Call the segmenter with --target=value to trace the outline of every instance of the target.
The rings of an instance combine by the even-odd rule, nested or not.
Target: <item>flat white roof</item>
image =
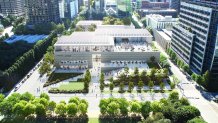
[[[76,45],[74,46],[85,45],[83,46],[88,45],[111,45],[113,46],[114,44],[113,37],[107,36],[95,36],[95,33],[93,32],[74,32],[72,35],[68,36],[63,36],[59,38],[57,44],[56,42],[55,46],[61,45],[59,46],[68,45]]]
[[[75,32],[73,33],[69,36],[62,36],[60,37],[55,45],[56,46],[61,45],[59,46],[66,45],[88,45],[114,45],[114,37],[153,37],[149,32],[148,30],[144,29],[135,29],[135,28],[131,26],[119,25],[98,25],[96,30],[94,31],[96,32]],[[95,22],[103,23],[100,21],[82,21],[78,22],[78,25],[83,24],[89,24]]]
[[[162,37],[166,40],[169,41],[171,41],[171,39],[167,34],[162,31],[157,30],[157,34],[158,32],[161,36]]]
[[[97,19],[97,21],[93,20],[87,20],[83,21],[79,21],[76,25],[89,25],[93,24],[98,25],[102,25],[102,21],[98,21]]]
[[[147,29],[119,29],[121,28],[113,29],[105,29],[101,28],[103,29],[96,29],[95,32],[97,36],[106,36],[121,37],[153,37],[149,32]]]

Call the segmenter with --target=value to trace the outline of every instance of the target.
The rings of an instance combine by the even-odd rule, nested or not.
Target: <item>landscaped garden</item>
[[[119,87],[118,93],[122,93],[128,92],[131,93],[135,91],[137,91],[139,93],[148,92],[146,91],[155,92],[161,92],[170,91],[175,88],[175,82],[171,82],[169,79],[168,73],[168,69],[164,68],[165,69],[159,69],[153,68],[149,70],[144,70],[141,72],[138,71],[140,70],[136,67],[132,73],[130,72],[128,67],[126,67],[123,72],[120,73],[116,78],[112,77],[109,79],[110,83],[109,84],[105,84],[105,78],[103,73],[101,73],[99,81],[100,83],[100,88],[101,92],[104,92],[105,88],[107,88],[108,87],[112,94],[113,91],[114,93],[114,89],[115,87]],[[169,84],[170,89],[165,90],[166,83]],[[159,88],[158,90],[153,88],[155,87],[153,86],[158,86]],[[128,86],[128,90],[127,90],[124,88]],[[134,87],[138,88],[135,90],[134,89],[133,91]],[[147,89],[144,88],[147,87]]]
[[[139,122],[146,123],[206,123],[201,117],[200,111],[195,107],[190,105],[189,101],[185,98],[180,98],[179,100],[179,95],[178,93],[173,91],[169,96],[169,98],[164,98],[159,101],[155,101],[151,102],[150,101],[140,102],[135,100],[131,101],[129,101],[123,98],[113,98],[103,99],[101,100],[99,105],[101,114],[98,121],[108,123],[112,121],[115,122],[124,122],[135,123]]]
[[[69,79],[79,75],[81,75],[81,73],[56,73],[55,72],[51,73],[51,74],[48,79],[48,80],[44,85],[44,87],[54,84],[59,83],[61,81]]]
[[[49,93],[88,93],[89,91],[89,85],[91,81],[91,74],[89,70],[87,70],[84,76],[84,78],[77,79],[77,81],[71,81],[68,83],[61,83],[59,87],[53,88],[52,87],[49,91]],[[59,75],[57,76],[53,78],[56,78],[55,81],[57,78],[60,83],[59,79],[61,78],[60,76],[58,76],[61,74],[57,74]],[[66,74],[66,77],[69,77],[75,74],[68,74],[70,73]],[[65,81],[66,79],[62,76],[62,77],[62,78],[64,78]]]

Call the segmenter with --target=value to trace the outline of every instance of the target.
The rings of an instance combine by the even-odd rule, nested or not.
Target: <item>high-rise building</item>
[[[98,12],[103,12],[104,10],[105,4],[105,0],[95,0],[95,10]]]
[[[117,0],[117,10],[118,16],[122,17],[127,16],[132,12],[132,1],[130,0]]]
[[[170,4],[170,8],[173,9],[177,10],[177,13],[181,12],[180,11],[180,0],[171,0]]]
[[[47,23],[53,22],[57,23],[60,22],[60,16],[59,11],[58,0],[27,0],[26,3],[27,8],[28,24],[32,24]]]
[[[6,16],[8,15],[19,16],[23,16],[25,15],[25,11],[24,7],[25,3],[24,0],[0,0],[0,13],[1,13]]]
[[[78,0],[59,0],[59,8],[60,18],[67,18],[71,19],[73,18],[78,14],[79,10],[79,5]]]
[[[182,2],[181,2],[179,18],[179,24],[173,28],[172,43],[172,48],[181,59],[190,66],[191,70],[196,73],[201,74],[208,70],[211,71],[214,80],[213,82],[213,87],[216,87],[218,90],[218,2],[200,1],[184,1]],[[215,83],[216,86],[214,86]]]

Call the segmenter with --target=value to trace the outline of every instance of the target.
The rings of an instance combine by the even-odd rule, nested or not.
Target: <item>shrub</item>
[[[68,104],[66,110],[67,108],[67,114],[71,116],[75,116],[76,115],[78,111],[77,104],[73,103],[70,103]]]
[[[208,123],[205,121],[201,118],[195,118],[190,120],[186,123]]]
[[[40,98],[44,98],[48,100],[50,99],[48,95],[46,93],[42,93],[41,95],[40,93]]]
[[[141,104],[141,113],[144,118],[148,117],[150,112],[151,112],[151,102],[147,101],[142,103]]]
[[[177,109],[175,114],[174,117],[175,122],[184,123],[188,122],[187,121],[199,116],[200,116],[200,111],[196,108],[192,106],[182,106],[184,107],[180,107]]]

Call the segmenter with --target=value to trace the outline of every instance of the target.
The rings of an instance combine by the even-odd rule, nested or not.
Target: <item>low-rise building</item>
[[[98,28],[93,32],[75,32],[69,36],[64,36],[60,37],[55,45],[55,65],[58,70],[68,70],[66,71],[74,70],[92,68],[94,62],[98,61],[99,62],[104,63],[104,66],[100,66],[98,67],[112,68],[111,64],[113,64],[117,61],[124,63],[126,65],[130,62],[135,62],[139,63],[146,62],[150,62],[150,58],[155,57],[156,62],[159,62],[160,52],[158,51],[154,51],[150,45],[152,41],[152,35],[145,29],[136,29],[129,27],[124,26],[122,27],[118,25],[116,29],[112,26],[105,25],[105,27]],[[115,67],[125,67],[119,65]]]
[[[164,48],[165,52],[169,47],[170,49],[171,41],[172,31],[164,29],[162,30],[158,30],[154,29],[153,32],[153,33],[155,40],[159,45],[160,46],[161,46],[163,50]]]
[[[174,18],[171,16],[165,16],[154,14],[149,14],[151,15],[146,15],[146,25],[151,27],[153,29],[172,29],[172,27],[178,23],[178,18]]]

